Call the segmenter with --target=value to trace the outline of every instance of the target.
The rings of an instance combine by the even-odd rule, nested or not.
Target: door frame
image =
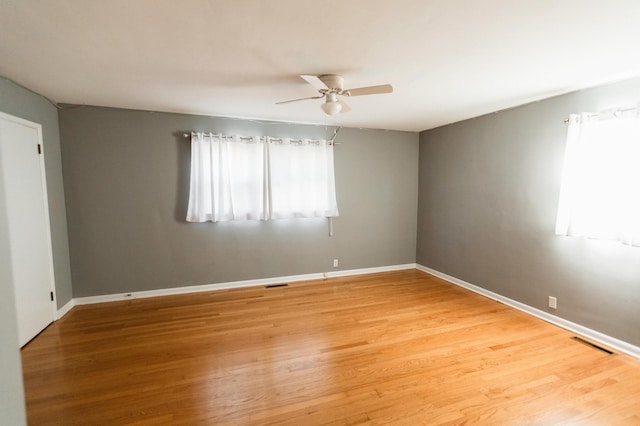
[[[51,304],[51,323],[57,320],[57,297],[55,285],[55,276],[53,258],[53,250],[50,221],[46,174],[44,152],[45,154],[45,147],[43,142],[42,129],[42,125],[28,120],[5,113],[0,110],[0,119],[8,121],[34,129],[37,133],[38,143],[40,147],[40,152],[39,159],[41,175],[41,182],[44,206],[45,236],[46,249],[50,287],[54,299]],[[14,287],[14,295],[15,293],[15,283],[11,282]],[[9,222],[9,231],[12,225]]]

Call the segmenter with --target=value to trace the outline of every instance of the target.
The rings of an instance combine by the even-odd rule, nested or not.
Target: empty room
[[[640,425],[640,197],[640,2],[633,0],[596,1],[262,0],[0,0],[0,425],[521,425]]]

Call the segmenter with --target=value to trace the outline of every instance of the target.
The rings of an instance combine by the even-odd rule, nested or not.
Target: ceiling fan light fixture
[[[321,105],[322,110],[328,115],[332,115],[336,114],[340,112],[342,108],[342,105],[338,102],[329,102],[329,101]]]
[[[342,109],[342,103],[338,102],[334,93],[327,94],[327,98],[326,102],[321,105],[322,110],[328,115],[333,115],[339,113]]]

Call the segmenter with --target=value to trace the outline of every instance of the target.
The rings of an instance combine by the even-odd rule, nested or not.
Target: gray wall
[[[0,77],[0,111],[37,123],[42,125],[49,211],[52,237],[52,245],[57,301],[58,309],[71,300],[72,292],[65,200],[63,184],[58,117],[57,109],[47,99],[24,88],[6,79]]]
[[[612,85],[581,91],[423,132],[420,136],[420,164],[417,263],[634,344],[640,346],[640,249],[615,243],[554,236],[554,230],[567,128],[563,121],[571,112],[596,111],[610,107],[632,105],[640,100],[640,78]],[[558,297],[558,310],[546,308],[549,295]]]
[[[191,224],[184,221],[188,196],[190,143],[181,134],[191,130],[221,132],[231,134],[326,138],[332,136],[333,128],[314,126],[102,108],[70,106],[59,111],[73,278],[73,295],[79,297],[332,271],[332,258],[339,258],[341,269],[364,268],[415,262],[418,170],[418,133],[345,129],[338,134],[335,156],[336,182],[340,217],[334,220],[335,237],[328,237],[327,219],[307,219]]]

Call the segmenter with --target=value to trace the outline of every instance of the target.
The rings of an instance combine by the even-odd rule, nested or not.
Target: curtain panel
[[[334,217],[339,215],[336,200],[333,155],[333,145],[328,141],[284,138],[229,136],[199,133],[193,133],[191,140],[191,172],[189,205],[186,219],[190,222],[286,219],[301,217]]]
[[[599,114],[572,114],[569,119],[564,167],[555,233],[559,235],[615,240],[629,245],[640,246],[640,121],[637,108],[626,111],[615,110]]]

